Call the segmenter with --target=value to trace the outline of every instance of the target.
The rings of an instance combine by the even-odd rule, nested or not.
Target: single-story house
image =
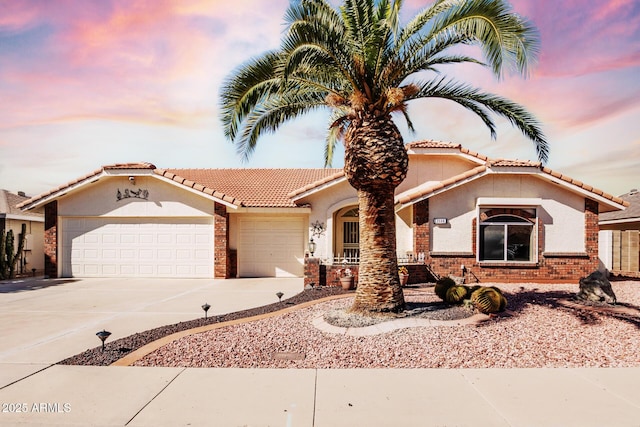
[[[26,227],[26,232],[25,241],[22,253],[19,256],[19,263],[16,269],[17,274],[25,274],[29,275],[42,272],[44,268],[43,238],[44,234],[44,215],[41,209],[35,209],[31,211],[23,211],[16,206],[29,199],[23,192],[13,193],[0,188],[0,233],[12,230],[15,240],[15,249],[18,250],[18,240],[21,233],[23,223]]]
[[[614,274],[632,277],[640,277],[640,193],[636,188],[619,197],[630,205],[623,211],[614,211],[601,213],[599,218],[600,234],[600,256],[606,268]]]
[[[48,275],[65,277],[118,276],[160,277],[305,277],[305,282],[321,283],[334,280],[314,266],[352,264],[356,269],[360,250],[357,193],[348,183],[341,169],[162,169],[148,163],[106,165],[89,174],[24,202],[21,207],[26,210],[45,208],[45,249]],[[598,213],[623,210],[627,202],[530,161],[490,159],[456,144],[426,141],[407,144],[409,167],[407,178],[396,190],[396,221],[398,257],[409,264],[427,267],[437,275],[464,273],[481,281],[572,281],[598,268]]]

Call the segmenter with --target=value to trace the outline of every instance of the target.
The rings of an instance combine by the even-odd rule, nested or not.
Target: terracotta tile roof
[[[330,180],[335,176],[342,173],[342,169],[167,169],[165,170],[156,170],[156,173],[169,178],[182,184],[213,195],[237,206],[254,207],[296,207],[289,194],[312,183],[321,181]]]
[[[305,192],[321,186],[330,182],[341,179],[345,177],[344,170],[342,169],[335,169],[337,172],[334,173],[318,180],[308,184],[289,193],[287,196],[292,199],[295,199],[295,197]]]
[[[567,183],[572,184],[582,189],[604,198],[612,202],[625,206],[629,203],[612,195],[567,176],[542,166],[540,162],[533,162],[525,160],[493,159],[462,147],[460,144],[455,144],[437,141],[425,140],[410,143],[406,145],[408,149],[421,148],[427,149],[430,148],[435,148],[439,149],[446,148],[455,150],[459,150],[460,153],[469,155],[486,162],[487,167],[532,167],[539,168],[542,172]]]
[[[540,168],[541,164],[540,162],[533,162],[525,160],[520,160],[498,159],[493,159],[489,161],[491,167],[531,167]]]
[[[401,194],[396,196],[396,203],[407,204],[439,190],[457,184],[470,178],[478,176],[484,173],[488,169],[486,165],[481,165],[443,181],[441,181],[428,187],[420,189],[417,191],[413,190],[409,190]]]
[[[93,178],[101,174],[104,170],[135,169],[156,169],[153,164],[145,162],[139,162],[137,163],[120,163],[101,167],[89,173],[43,193],[21,202],[17,207],[21,208],[33,203],[78,184]]]
[[[427,140],[422,141],[418,141],[406,144],[408,150],[412,149],[421,148],[426,149],[430,148],[435,149],[448,149],[457,150],[461,153],[466,154],[470,156],[475,157],[483,161],[487,161],[490,159],[488,157],[463,147],[461,144],[456,144],[439,141]]]
[[[140,162],[136,163],[121,163],[110,165],[103,166],[101,169],[108,170],[116,170],[120,169],[124,170],[133,169],[152,169],[152,170],[156,169],[156,166],[150,163],[146,162]]]
[[[599,220],[602,221],[635,220],[640,221],[640,192],[633,190],[619,197],[628,204],[626,210],[607,212],[599,215]]]
[[[421,141],[417,141],[406,144],[407,149],[420,148],[443,148],[460,149],[462,148],[461,144],[455,144],[446,142],[431,140],[425,140]]]

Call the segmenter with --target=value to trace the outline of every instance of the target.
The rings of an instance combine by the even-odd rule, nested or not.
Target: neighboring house
[[[334,282],[328,272],[345,261],[356,263],[359,256],[357,192],[350,187],[341,169],[159,169],[149,163],[109,165],[21,204],[23,209],[45,208],[47,270],[51,276],[235,277],[277,276],[305,277],[306,283]],[[397,247],[401,260],[420,266],[428,265],[438,275],[461,275],[462,265],[466,274],[483,281],[574,281],[598,268],[598,213],[623,210],[626,202],[529,161],[493,160],[455,144],[427,141],[407,144],[410,159],[408,177],[396,191]]]
[[[601,213],[599,218],[600,232],[600,248],[601,256],[604,266],[614,274],[635,277],[640,277],[640,193],[636,188],[619,197],[630,205],[623,211],[616,211]]]
[[[23,212],[17,205],[29,199],[24,193],[20,192],[17,194],[4,190],[0,190],[0,232],[12,230],[15,238],[15,248],[18,249],[18,241],[22,228],[22,224],[26,224],[26,239],[19,263],[16,269],[16,274],[27,274],[42,273],[44,269],[43,237],[44,233],[44,216],[41,209],[34,209],[33,211]]]

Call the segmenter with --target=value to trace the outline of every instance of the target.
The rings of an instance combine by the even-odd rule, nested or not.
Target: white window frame
[[[540,251],[540,238],[538,231],[540,208],[543,200],[536,198],[527,199],[523,198],[515,198],[511,199],[505,198],[478,198],[476,206],[476,260],[480,265],[487,264],[519,264],[536,265],[539,260],[538,255]],[[531,223],[532,229],[532,259],[528,261],[502,259],[504,260],[485,260],[481,259],[481,227],[488,223],[481,220],[481,213],[488,209],[535,209],[535,217],[532,221],[523,217],[523,226],[525,221]],[[505,234],[505,248],[504,252],[506,257],[506,251],[507,240]],[[497,222],[496,225],[507,225],[507,223],[501,223]],[[509,214],[503,214],[517,217],[517,215]],[[518,223],[509,223],[516,225]]]

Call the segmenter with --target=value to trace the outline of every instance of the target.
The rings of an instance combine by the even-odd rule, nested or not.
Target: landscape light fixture
[[[205,304],[201,306],[205,313],[205,319],[207,318],[207,314],[208,310],[212,307],[207,303],[205,303]]]
[[[111,334],[111,332],[107,331],[103,329],[103,330],[96,333],[96,334],[98,337],[102,342],[102,352],[104,352],[105,348],[105,341]]]
[[[279,299],[279,302],[281,302],[281,298],[282,298],[284,294],[283,293],[279,291],[279,292],[276,293],[276,295]]]
[[[313,257],[314,255],[314,253],[317,247],[317,245],[314,241],[312,237],[311,237],[309,242],[308,245],[309,251],[311,256]]]

